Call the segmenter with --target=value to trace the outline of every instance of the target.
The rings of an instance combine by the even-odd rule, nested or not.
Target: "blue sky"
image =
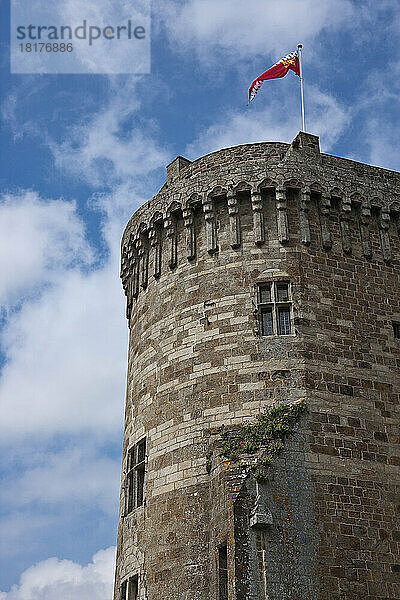
[[[109,599],[111,595],[119,493],[127,334],[119,275],[119,241],[125,223],[135,209],[158,191],[165,180],[165,167],[178,153],[192,159],[219,148],[242,143],[273,140],[291,142],[300,128],[299,81],[291,72],[285,79],[266,82],[251,106],[246,106],[248,86],[256,76],[303,42],[307,130],[320,136],[322,151],[400,171],[399,74],[400,14],[397,1],[305,0],[152,0],[152,66],[150,75],[10,75],[8,43],[1,44],[1,98],[0,299],[0,600]],[[2,40],[8,40],[9,5],[1,0]]]

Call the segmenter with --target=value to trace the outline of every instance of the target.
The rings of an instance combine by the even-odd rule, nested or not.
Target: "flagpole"
[[[304,132],[306,131],[305,124],[305,120],[304,99],[304,88],[303,81],[302,60],[302,44],[298,44],[299,67],[300,75],[301,98],[302,123],[302,131]]]

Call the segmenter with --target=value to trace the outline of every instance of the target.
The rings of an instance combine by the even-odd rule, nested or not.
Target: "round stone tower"
[[[292,143],[258,143],[221,150],[191,162],[179,156],[167,168],[167,181],[159,193],[133,214],[122,239],[122,280],[127,299],[127,316],[130,332],[121,494],[115,586],[115,600],[371,600],[400,598],[399,466],[400,312],[399,174],[320,153],[318,137],[300,132]],[[247,438],[263,422],[266,438],[253,448]],[[275,416],[297,414],[289,423]]]

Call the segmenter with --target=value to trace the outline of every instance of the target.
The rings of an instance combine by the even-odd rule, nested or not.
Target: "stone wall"
[[[300,133],[291,144],[261,143],[221,150],[191,163],[179,156],[168,168],[167,182],[159,193],[136,212],[128,224],[122,242],[122,279],[127,298],[127,314],[130,332],[123,467],[115,591],[117,599],[122,581],[138,573],[140,600],[218,600],[218,547],[227,543],[229,600],[350,600],[400,597],[398,541],[399,471],[398,424],[400,340],[395,339],[392,322],[400,322],[399,275],[400,174],[319,153],[318,137]],[[276,461],[265,484],[257,486],[244,467],[220,458],[218,426],[236,427],[275,402],[291,402],[305,397],[309,412],[302,418],[283,455]],[[257,309],[257,282],[290,281],[293,308],[291,336],[262,337]],[[127,450],[146,435],[147,443],[145,504],[126,514]],[[272,522],[256,528],[250,525],[257,495]]]

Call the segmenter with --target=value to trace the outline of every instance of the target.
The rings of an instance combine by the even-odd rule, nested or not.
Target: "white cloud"
[[[0,277],[1,294],[11,305],[17,301],[19,310],[10,311],[0,334],[0,345],[6,361],[2,368],[0,382],[0,437],[4,443],[14,437],[29,435],[49,437],[60,433],[71,435],[89,431],[97,438],[113,436],[121,427],[125,382],[127,329],[124,315],[125,303],[119,278],[119,247],[123,228],[134,210],[144,198],[138,189],[144,188],[151,171],[168,160],[163,150],[157,148],[139,127],[122,136],[121,129],[125,120],[132,118],[132,102],[128,109],[125,101],[134,89],[128,83],[117,97],[111,97],[109,105],[97,113],[86,124],[82,123],[64,144],[52,146],[57,161],[66,160],[69,169],[85,177],[114,186],[113,190],[93,197],[90,208],[101,211],[101,234],[109,253],[104,263],[93,262],[94,254],[86,239],[83,221],[78,217],[74,203],[61,200],[42,200],[33,192],[22,192],[17,196],[7,196],[0,211],[3,217],[0,232],[4,268]],[[110,163],[110,179],[105,183],[106,173],[99,165],[105,156]]]
[[[284,90],[281,95],[277,96],[276,89],[268,91],[268,82],[266,82],[252,105],[239,111],[231,111],[224,114],[219,121],[208,128],[194,143],[190,144],[186,150],[186,154],[193,158],[226,147],[263,141],[276,141],[291,142],[300,129],[300,112],[298,92],[297,87],[285,82]],[[320,136],[323,151],[329,150],[342,133],[344,129],[350,121],[350,111],[343,106],[330,95],[319,90],[313,86],[308,86],[307,91],[307,116],[308,125],[307,130]],[[259,106],[268,102],[265,108]],[[273,98],[269,102],[268,96]]]
[[[12,132],[14,141],[20,140],[25,136],[36,136],[40,135],[40,129],[35,121],[29,118],[21,119],[18,113],[19,105],[19,93],[12,92],[5,98],[3,103],[1,106],[1,115],[3,122],[8,124]],[[29,98],[41,88],[43,88],[43,83],[39,83],[32,78],[35,77],[26,75],[21,85],[20,92],[25,98]]]
[[[73,52],[54,58],[51,53],[37,53],[29,62],[28,70],[32,73],[95,73],[105,74],[148,73],[150,64],[150,0],[137,0],[133,3],[125,0],[59,0],[50,3],[46,0],[30,0],[30,3],[12,2],[12,15],[14,23],[50,23],[58,27],[65,25],[71,27],[73,32],[78,26],[82,28],[79,36],[72,36]],[[145,27],[145,36],[140,41],[123,33],[117,38],[117,27],[121,26],[126,27],[129,18],[135,26]],[[12,46],[12,67],[15,72],[26,73],[27,64]],[[107,39],[99,33],[107,26],[111,26],[115,34]],[[45,33],[40,32],[37,38],[48,41]],[[92,26],[97,29],[90,40]],[[37,30],[33,30],[33,35],[37,35]],[[78,39],[82,34],[84,39]]]
[[[400,119],[398,109],[400,98],[400,60],[393,59],[386,64],[384,68],[376,68],[370,71],[356,103],[353,108],[353,141],[356,151],[352,150],[350,158],[388,169],[400,171],[400,159],[398,151],[398,141],[400,133]]]
[[[90,564],[83,566],[69,560],[60,560],[56,558],[50,558],[27,569],[21,576],[19,585],[14,585],[9,592],[0,592],[0,600],[102,600],[108,600],[112,597],[113,581],[113,574],[115,559],[115,547],[110,547],[105,550],[101,550],[94,555]]]
[[[4,261],[9,277],[1,275],[4,297],[12,299],[20,292],[21,307],[8,313],[0,335],[0,346],[6,361],[0,372],[0,439],[3,444],[28,435],[45,439],[61,433],[74,436],[84,433],[98,440],[111,439],[121,430],[125,392],[127,332],[125,316],[125,300],[119,278],[120,240],[124,224],[144,198],[128,183],[114,191],[96,196],[91,207],[103,213],[101,235],[110,253],[103,262],[91,263],[93,251],[85,239],[83,225],[76,214],[74,204],[61,201],[42,201],[30,193],[23,193],[17,198],[9,198],[6,208],[7,219],[1,243],[8,241],[7,252]],[[13,269],[7,263],[7,257],[14,261]]]
[[[138,80],[127,79],[123,85],[117,80],[111,83],[109,103],[90,118],[87,122],[83,122],[70,129],[64,141],[60,142],[48,141],[57,167],[75,175],[97,187],[108,187],[132,181],[136,178],[145,176],[152,171],[167,163],[169,157],[163,148],[159,146],[155,140],[156,127],[152,121],[139,122],[137,116],[140,105],[136,88]]]
[[[104,514],[116,516],[121,463],[120,460],[114,460],[104,455],[104,449],[96,450],[91,442],[81,440],[79,445],[54,454],[45,452],[35,456],[34,464],[30,466],[24,471],[15,470],[12,477],[0,491],[0,502],[4,505],[12,505],[14,510],[29,510],[30,505],[39,503],[43,510],[47,510],[48,515],[54,508],[58,512],[70,509],[74,506],[82,510],[89,506],[91,511],[99,510]]]
[[[57,527],[61,533],[67,524],[77,523],[89,508],[107,521],[112,513],[117,519],[120,470],[120,458],[108,457],[105,448],[121,440],[125,391],[127,330],[125,318],[125,303],[119,279],[119,249],[122,230],[131,214],[145,198],[140,190],[147,189],[149,176],[154,167],[167,162],[169,157],[153,143],[146,126],[135,121],[137,106],[133,86],[128,82],[118,95],[111,92],[109,103],[87,120],[79,123],[63,144],[52,143],[52,148],[59,165],[65,160],[69,171],[106,188],[107,192],[92,197],[87,209],[101,211],[99,236],[108,253],[100,262],[85,237],[84,220],[78,216],[74,203],[61,200],[42,200],[36,193],[24,191],[5,200],[2,238],[7,250],[4,263],[10,270],[4,274],[2,293],[9,303],[0,337],[0,343],[5,362],[2,366],[0,381],[0,444],[9,445],[8,453],[16,452],[15,470],[6,469],[5,482],[0,497],[1,507],[12,507],[2,520],[4,552],[10,543],[15,555],[26,555],[36,538],[51,538]],[[30,586],[24,583],[7,595],[7,599],[68,597],[68,591],[48,584],[31,597]],[[82,597],[98,598],[95,591],[82,585]],[[71,597],[79,598],[80,590],[71,588]],[[67,450],[57,449],[58,435]],[[15,449],[22,442],[25,453],[19,454]],[[103,159],[108,161],[109,172],[101,167]],[[10,256],[14,262],[9,268]]]
[[[92,259],[92,253],[85,239],[84,227],[76,213],[75,203],[61,200],[44,200],[35,192],[23,191],[16,195],[8,194],[2,196],[0,200],[0,304],[6,305],[30,295],[38,285],[43,285],[53,279],[59,271],[74,265],[88,265]]]
[[[103,247],[100,261],[85,236],[85,222],[78,214],[74,203],[63,200],[44,200],[32,192],[24,191],[4,199],[0,231],[6,251],[4,258],[7,269],[0,277],[3,297],[9,302],[0,336],[0,344],[4,359],[0,375],[0,440],[16,465],[12,470],[6,467],[0,500],[2,513],[0,553],[4,556],[33,557],[33,549],[46,538],[50,548],[54,535],[61,536],[65,528],[76,527],[87,511],[103,519],[102,534],[109,536],[117,519],[120,471],[120,457],[114,459],[115,445],[121,441],[125,392],[127,330],[125,316],[125,301],[119,279],[120,237],[127,220],[144,198],[139,190],[147,188],[147,181],[154,164],[145,151],[151,144],[139,126],[135,124],[135,101],[131,97],[129,109],[123,99],[124,93],[129,96],[127,85],[120,97],[111,97],[110,103],[87,121],[79,125],[64,147],[53,145],[54,150],[67,159],[69,142],[73,157],[72,170],[81,176],[106,185],[107,192],[95,195],[88,203],[86,218],[90,218],[90,211],[100,211],[99,238]],[[81,587],[63,589],[57,581],[32,592],[29,580],[6,595],[6,599],[71,597],[110,598],[111,592],[103,593],[83,582]],[[132,142],[131,131],[136,128],[143,138],[143,147],[126,149]],[[112,139],[96,135],[100,123],[113,126]],[[110,178],[98,166],[98,160],[107,155],[111,165]],[[132,122],[128,135],[124,129],[124,120]],[[131,159],[133,151],[143,154],[143,158]],[[168,162],[160,149],[163,164]],[[21,454],[17,446],[25,448]]]
[[[26,512],[22,510],[13,509],[11,514],[5,514],[0,517],[0,528],[1,532],[0,543],[0,558],[3,565],[12,558],[16,557],[20,558],[22,554],[37,544],[44,532],[51,531],[52,528],[59,531],[60,527],[59,519],[55,515],[51,515],[47,513],[41,514],[37,511]],[[6,481],[4,477],[2,479],[2,487],[6,487]]]
[[[398,141],[400,133],[399,120],[392,121],[388,122],[383,113],[370,119],[363,129],[364,138],[367,142],[368,154],[366,160],[370,164],[393,170],[400,171],[400,159],[398,151]]]
[[[257,54],[267,55],[275,52],[277,58],[295,48],[299,42],[310,46],[317,35],[323,31],[336,30],[354,23],[354,6],[349,0],[325,0],[321,2],[310,0],[256,0],[247,3],[242,0],[191,0],[184,3],[175,1],[174,3],[159,2],[158,10],[165,25],[171,42],[176,48],[195,50],[204,58],[212,59],[217,51],[222,50],[227,56],[243,58],[252,57]]]
[[[89,430],[97,436],[114,433],[118,430],[121,422],[125,377],[126,345],[126,326],[124,320],[124,302],[118,279],[118,262],[114,260],[102,269],[86,274],[76,269],[60,269],[50,288],[45,290],[37,301],[26,303],[21,310],[12,316],[2,331],[1,342],[7,361],[3,368],[0,383],[0,429],[3,442],[21,434],[52,435],[62,432],[72,434]]]
[[[363,112],[362,127],[363,140],[369,149],[367,160],[371,164],[399,171],[400,167],[400,159],[398,149],[398,141],[400,133],[400,120],[397,108],[400,100],[400,87],[399,83],[400,69],[400,60],[396,61],[391,61],[383,71],[371,73],[366,88],[360,108]]]

